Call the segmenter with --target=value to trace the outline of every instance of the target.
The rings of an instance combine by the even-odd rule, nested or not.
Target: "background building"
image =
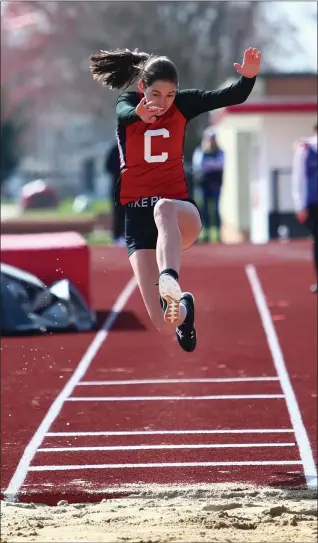
[[[317,116],[317,78],[315,74],[307,73],[263,73],[258,78],[251,96],[246,103],[226,108],[211,114],[211,122],[216,125],[219,141],[225,152],[226,158],[221,210],[224,225],[223,234],[224,241],[250,239],[255,243],[263,243],[276,236],[279,225],[286,225],[291,236],[302,235],[306,232],[297,222],[294,217],[290,185],[290,175],[294,144],[296,140],[311,135]]]

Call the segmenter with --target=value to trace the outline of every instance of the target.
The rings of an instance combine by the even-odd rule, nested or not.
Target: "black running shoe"
[[[196,330],[194,324],[195,309],[194,308],[194,298],[192,294],[188,292],[182,293],[181,301],[186,306],[187,314],[185,321],[176,329],[176,334],[179,344],[183,350],[187,352],[191,352],[195,350],[196,346],[197,339],[196,334]]]

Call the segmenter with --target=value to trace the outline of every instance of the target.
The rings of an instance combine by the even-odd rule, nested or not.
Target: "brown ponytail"
[[[90,69],[94,79],[103,85],[111,89],[119,89],[126,88],[134,83],[141,73],[145,65],[150,58],[149,54],[142,52],[138,52],[138,50],[131,51],[127,49],[122,50],[118,49],[114,51],[102,51],[98,54],[92,55]]]

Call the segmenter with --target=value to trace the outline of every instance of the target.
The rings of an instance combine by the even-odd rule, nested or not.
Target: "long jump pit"
[[[284,243],[264,246],[195,246],[184,255],[180,285],[195,294],[198,347],[194,353],[183,353],[174,338],[161,337],[150,322],[131,272],[125,249],[100,247],[90,248],[91,299],[94,309],[103,317],[95,333],[54,335],[48,337],[8,338],[2,339],[2,422],[1,435],[2,449],[1,516],[3,542],[24,541],[176,542],[205,541],[228,542],[317,542],[317,429],[316,299],[309,291],[312,274],[309,243]]]

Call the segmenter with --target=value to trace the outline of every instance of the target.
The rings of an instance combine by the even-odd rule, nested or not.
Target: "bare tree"
[[[265,53],[281,43],[280,39],[283,34],[293,38],[294,29],[285,19],[267,20],[263,2],[257,1],[226,2],[222,1],[204,2],[199,1],[115,2],[66,1],[61,2],[33,1],[6,3],[2,38],[2,82],[9,90],[12,104],[27,100],[30,108],[35,108],[39,111],[63,111],[85,113],[95,119],[96,125],[101,119],[114,118],[113,109],[116,95],[103,89],[92,79],[89,69],[89,56],[99,50],[120,47],[136,48],[157,54],[165,54],[174,60],[180,71],[180,83],[182,87],[214,88],[231,75],[237,76],[232,63],[240,60],[246,47],[251,45],[264,50],[263,65],[269,65],[270,59]],[[192,124],[186,146],[190,149],[207,119],[202,118]],[[25,31],[20,41],[12,41],[12,29],[19,18],[25,21]]]

